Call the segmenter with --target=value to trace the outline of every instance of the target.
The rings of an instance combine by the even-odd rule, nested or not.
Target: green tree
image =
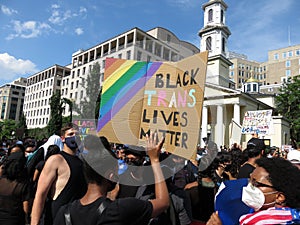
[[[48,123],[47,130],[48,128],[48,134],[49,136],[54,134],[55,133],[59,132],[62,126],[62,119],[63,105],[64,103],[61,98],[61,94],[60,91],[56,91],[56,93],[52,95],[52,96],[50,99],[50,111],[51,109],[50,119]]]
[[[300,108],[300,75],[296,76],[293,76],[295,77],[288,79],[288,81],[284,83],[280,90],[279,94],[275,97],[276,109],[277,109],[278,113],[287,118],[290,123],[290,129],[291,137],[295,138],[298,143],[300,140],[300,118],[299,114]]]
[[[82,87],[85,91],[85,97],[81,99],[80,100],[79,104],[74,104],[73,106],[73,110],[83,119],[98,119],[97,115],[99,115],[99,102],[101,97],[100,96],[100,66],[98,62],[96,62],[88,74],[86,80],[84,80],[81,84]]]
[[[17,125],[15,121],[10,119],[7,119],[0,122],[0,135],[1,137],[6,136],[6,137],[11,139],[15,138],[16,131]]]
[[[26,122],[26,118],[23,112],[22,114],[17,125],[17,131],[19,130],[20,131],[16,133],[20,133],[21,135],[21,137],[27,136],[28,134],[28,130]]]

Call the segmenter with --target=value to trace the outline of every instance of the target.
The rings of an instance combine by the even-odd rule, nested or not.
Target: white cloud
[[[37,69],[35,64],[29,60],[17,59],[13,56],[12,56],[7,53],[0,53],[0,71],[1,71],[0,75],[0,79],[8,81],[10,81],[21,76],[24,76],[38,72],[38,69]]]
[[[79,13],[87,13],[87,9],[84,7],[80,7]]]
[[[83,34],[84,32],[82,28],[76,28],[75,31],[76,34],[79,35]]]
[[[52,13],[49,19],[48,19],[52,24],[59,25],[63,25],[66,21],[75,17],[82,16],[82,15],[87,13],[87,9],[81,6],[78,12],[73,12],[70,10],[63,11],[59,5],[53,5],[51,6],[52,10]]]
[[[167,0],[168,4],[173,5],[171,6],[176,6],[182,9],[187,8],[198,6],[199,6],[199,1],[197,0]]]
[[[3,5],[1,5],[1,9],[2,13],[9,16],[13,14],[17,14],[18,13],[17,10],[11,9]]]
[[[18,37],[27,39],[28,38],[35,38],[41,35],[42,33],[47,31],[51,29],[51,28],[48,24],[35,21],[28,21],[21,23],[23,22],[17,21],[12,21],[13,25],[13,29],[15,33],[9,35],[6,39],[9,40],[13,39]]]

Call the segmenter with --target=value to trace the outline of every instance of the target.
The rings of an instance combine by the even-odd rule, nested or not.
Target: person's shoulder
[[[61,164],[64,160],[64,159],[61,154],[55,154],[51,156],[45,161],[44,168],[47,167],[45,168],[50,167],[57,167],[63,164]]]

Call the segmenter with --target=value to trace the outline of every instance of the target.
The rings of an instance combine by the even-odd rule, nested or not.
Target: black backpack
[[[169,201],[170,201],[168,209],[164,212],[159,215],[158,217],[154,218],[153,218],[149,221],[148,225],[180,225],[180,222],[178,214],[176,211],[173,201],[171,196],[173,195],[171,191],[169,194]],[[149,200],[154,198],[154,193],[147,195],[143,195],[144,192],[147,186],[143,186],[145,185],[139,187],[136,193],[136,198],[139,199],[145,200]]]

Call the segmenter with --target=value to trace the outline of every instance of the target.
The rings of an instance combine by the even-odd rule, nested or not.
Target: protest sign
[[[242,134],[255,134],[253,133],[262,134],[269,134],[270,130],[271,130],[272,116],[272,110],[259,110],[257,111],[247,111],[244,116],[242,128]]]
[[[145,136],[151,131],[157,131],[159,138],[165,135],[165,149],[169,152],[188,158],[192,156],[197,146],[200,128],[200,123],[204,92],[204,85],[206,77],[207,52],[200,53],[177,62],[145,62],[130,60],[107,58],[106,63],[100,107],[100,116],[97,128],[98,135],[106,136],[110,142],[120,143],[141,146],[145,146]]]
[[[83,119],[78,119],[71,121],[78,126],[79,130],[79,134],[82,139],[82,140],[88,135],[96,135],[96,125],[95,120]]]
[[[233,120],[232,119],[232,124],[230,138],[230,144],[235,144],[233,143],[241,144],[241,127],[238,123]]]

